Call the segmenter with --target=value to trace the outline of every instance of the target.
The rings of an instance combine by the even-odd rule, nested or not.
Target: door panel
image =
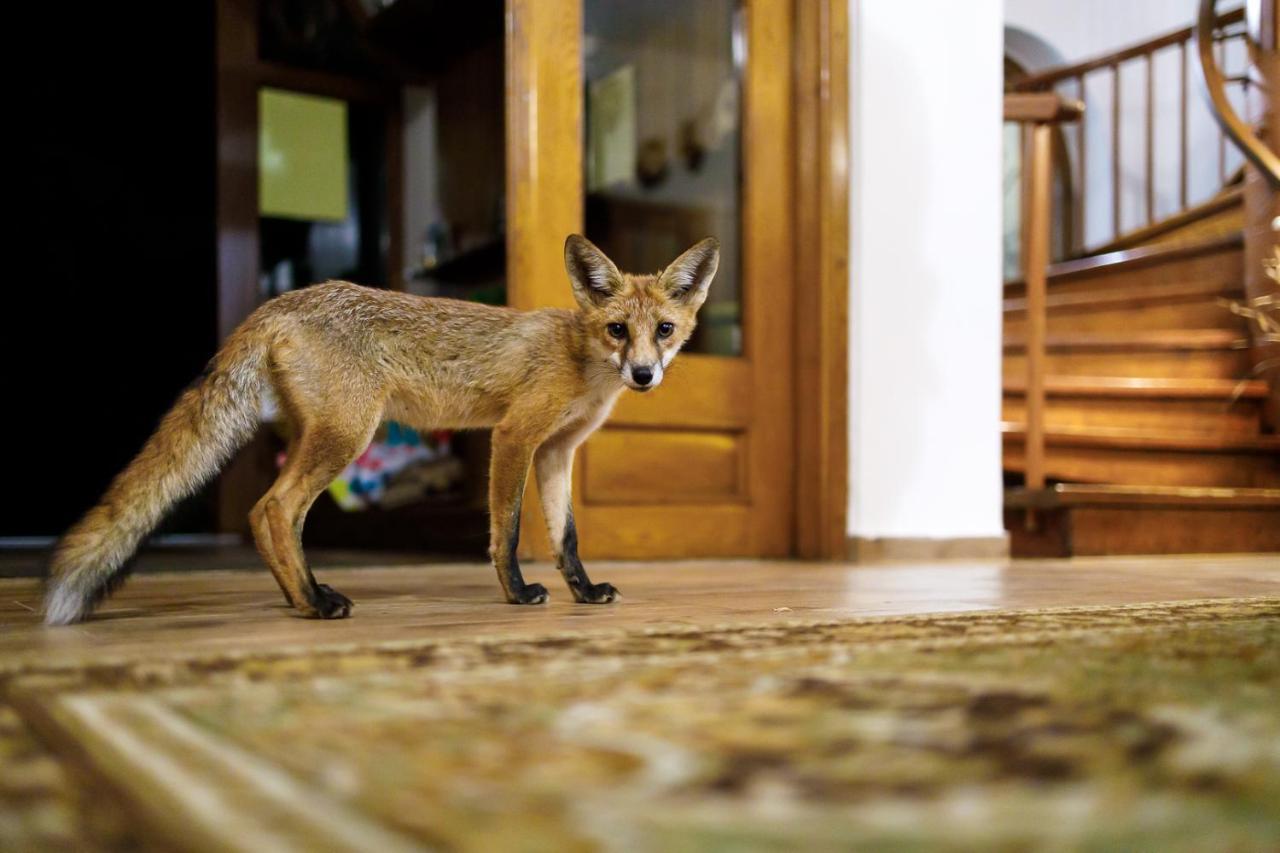
[[[570,290],[558,256],[565,234],[585,229],[625,270],[651,272],[708,233],[723,241],[721,272],[699,317],[699,333],[673,364],[663,386],[646,396],[625,391],[611,419],[578,453],[575,470],[575,512],[584,557],[786,556],[791,550],[793,484],[791,146],[791,4],[782,0],[684,2],[680,0],[508,0],[508,77],[511,292],[518,307],[567,303]],[[533,488],[525,497],[526,549],[539,556],[548,553]],[[576,19],[574,60],[562,44],[553,48],[563,62],[539,60],[546,46],[527,35],[552,30],[565,39]],[[635,108],[619,127],[590,127],[588,111],[628,109]],[[528,245],[536,237],[555,249],[557,269],[552,271],[547,247]],[[566,192],[575,192],[576,216],[564,209]],[[634,178],[625,166],[631,156],[638,162]]]
[[[737,503],[746,501],[746,439],[744,433],[703,430],[633,430],[609,427],[589,441],[578,460],[583,472],[582,500],[593,506],[613,504],[624,505],[669,504],[676,488],[681,502]]]

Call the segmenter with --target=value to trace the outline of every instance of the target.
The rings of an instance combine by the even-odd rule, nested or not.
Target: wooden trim
[[[849,125],[849,57],[848,4],[842,0],[798,0],[796,5],[795,72],[796,206],[796,325],[795,398],[798,402],[796,432],[795,554],[802,557],[835,559],[846,553],[848,469]]]
[[[929,538],[895,537],[887,538],[849,537],[846,547],[847,559],[858,562],[869,562],[887,560],[1001,559],[1007,558],[1009,554],[1009,540],[1007,536],[933,539]]]
[[[792,217],[796,197],[794,189],[795,150],[794,63],[795,30],[792,4],[783,0],[746,3],[745,20],[748,59],[743,78],[744,103],[742,134],[745,177],[742,194],[743,268],[746,277],[745,356],[750,366],[755,407],[764,399],[777,411],[773,418],[755,414],[752,433],[749,493],[758,499],[767,494],[769,503],[782,509],[783,517],[758,519],[749,537],[757,556],[787,556],[794,553],[794,522],[784,514],[795,509],[795,387],[795,259],[797,230]],[[768,310],[759,305],[753,311],[749,293],[759,293],[763,283],[782,291],[770,299]],[[771,350],[767,359],[752,349],[766,341],[786,341],[788,346]]]
[[[217,170],[216,205],[218,297],[218,340],[223,340],[256,308],[259,268],[257,143],[258,139],[257,90],[257,3],[253,0],[225,0],[216,4],[215,26]]]
[[[572,308],[573,302],[564,271],[563,244],[568,233],[580,233],[583,227],[582,148],[582,71],[580,46],[582,38],[581,0],[508,0],[506,7],[507,222],[508,278],[508,305],[526,310],[544,306],[547,294],[559,293],[558,305]],[[539,121],[540,116],[555,116],[556,121]]]
[[[216,167],[217,333],[220,344],[258,305],[259,250],[257,68],[258,37],[256,0],[223,0],[215,4]],[[259,435],[233,458],[218,480],[217,531],[248,536],[248,511],[266,487],[261,473],[269,452],[266,440]]]

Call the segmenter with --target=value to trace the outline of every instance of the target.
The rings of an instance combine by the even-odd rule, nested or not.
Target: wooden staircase
[[[1030,492],[1016,485],[1025,463],[1026,309],[1021,282],[1006,286],[1004,313],[1004,467],[1011,486],[1006,496],[1006,520],[1016,556],[1259,551],[1280,550],[1280,437],[1264,430],[1263,408],[1268,392],[1266,383],[1252,379],[1247,322],[1228,308],[1242,297],[1242,243],[1239,231],[1203,239],[1198,220],[1182,216],[1181,230],[1153,233],[1152,242],[1050,266],[1046,302],[1044,471],[1050,487]],[[1230,193],[1225,204],[1206,204],[1203,216],[1216,226],[1238,213],[1239,193]]]
[[[1005,285],[1003,426],[1006,522],[1014,556],[1280,551],[1280,237],[1280,119],[1274,94],[1280,87],[1280,48],[1275,29],[1280,0],[1264,0],[1220,13],[1218,0],[1200,0],[1193,24],[1098,57],[1009,80],[1004,116],[1020,130],[1020,251],[1024,282]],[[1182,137],[1174,161],[1176,182],[1162,181],[1155,157],[1158,112],[1171,102],[1180,105]],[[1214,144],[1190,144],[1187,119],[1192,60],[1218,133]],[[1192,162],[1202,167],[1216,157],[1221,190],[1205,200],[1193,199],[1189,189]],[[1146,68],[1144,110],[1127,109],[1122,75]],[[1156,63],[1180,53],[1183,73],[1177,77],[1154,74]],[[1146,140],[1144,153],[1122,157],[1122,138]],[[1179,210],[1158,214],[1158,197],[1177,194]],[[1228,45],[1242,49],[1244,64],[1224,68]],[[1068,260],[1050,264],[1050,243]]]

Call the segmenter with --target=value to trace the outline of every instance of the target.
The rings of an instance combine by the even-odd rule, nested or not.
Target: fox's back
[[[443,427],[484,426],[499,418],[515,394],[532,382],[565,383],[575,376],[572,312],[551,309],[527,312],[459,300],[426,297],[332,281],[282,295],[259,309],[277,342],[273,348],[287,375],[308,377],[303,384],[348,385],[354,375],[374,385],[387,400],[388,413],[422,426]]]

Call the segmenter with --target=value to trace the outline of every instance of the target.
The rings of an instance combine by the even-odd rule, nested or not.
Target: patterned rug
[[[305,655],[249,655],[162,663],[124,662],[81,670],[11,674],[0,719],[0,848],[109,849],[157,839],[194,849],[720,850],[953,849],[1049,849],[1275,850],[1280,838],[1280,597],[778,625],[348,647]]]

